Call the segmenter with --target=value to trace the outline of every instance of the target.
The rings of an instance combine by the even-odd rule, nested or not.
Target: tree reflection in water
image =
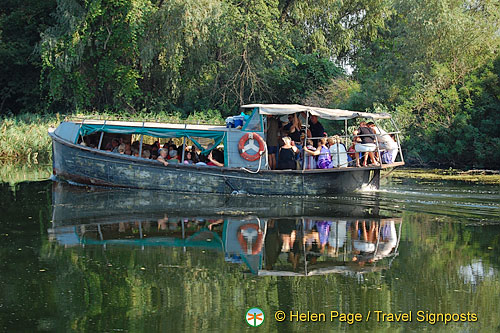
[[[500,325],[500,318],[495,311],[500,303],[500,227],[496,225],[464,224],[442,215],[405,211],[396,218],[372,204],[366,209],[362,201],[345,202],[323,200],[327,210],[307,201],[303,206],[287,198],[283,203],[266,203],[257,198],[248,204],[251,218],[240,211],[248,199],[230,198],[231,211],[209,197],[194,201],[188,209],[177,206],[185,197],[164,202],[157,193],[136,193],[125,198],[119,193],[93,189],[64,189],[64,198],[51,191],[51,183],[21,183],[14,188],[2,187],[0,206],[0,256],[4,269],[0,270],[0,330],[15,331],[22,327],[26,330],[69,331],[180,331],[193,330],[216,331],[239,331],[246,327],[242,317],[249,308],[259,306],[267,316],[262,326],[265,330],[424,330],[495,331]],[[474,323],[429,324],[414,322],[406,324],[368,321],[349,326],[341,323],[277,323],[269,319],[276,310],[326,312],[332,310],[366,313],[375,310],[390,312],[417,310],[454,313],[471,311],[478,313],[479,321]],[[261,232],[262,246],[255,246],[259,233],[254,227],[240,228],[247,224],[256,224]]]

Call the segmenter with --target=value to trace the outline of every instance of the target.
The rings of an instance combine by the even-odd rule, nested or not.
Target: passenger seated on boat
[[[180,162],[180,158],[177,150],[177,146],[175,144],[171,144],[170,146],[169,144],[167,159],[168,160],[172,163],[176,163]]]
[[[167,150],[163,148],[159,149],[159,155],[157,159],[159,162],[166,166],[170,163],[167,162]]]
[[[139,151],[139,147],[140,143],[139,141],[134,141],[131,146],[133,154],[135,150],[136,151],[138,152]]]
[[[176,149],[169,149],[167,157],[167,160],[172,163],[178,163],[180,162],[180,158]]]
[[[295,146],[290,137],[286,136],[282,138],[284,145],[280,148],[279,153],[278,162],[278,166],[277,166],[279,170],[285,170],[290,169],[295,170],[296,166],[295,153],[298,153],[298,149]]]
[[[153,159],[157,159],[158,156],[159,144],[157,141],[150,146],[151,158]]]
[[[374,134],[376,134],[375,144],[379,143],[379,150],[376,149],[374,152],[375,158],[378,161],[376,162],[380,162],[380,157],[379,153],[380,147],[380,142],[378,142],[378,140],[380,132],[379,132],[377,127],[374,122],[369,122],[368,121],[367,126]]]
[[[201,166],[206,166],[208,161],[208,157],[205,155],[201,154],[200,153],[199,160],[196,164],[196,165]]]
[[[106,151],[110,151],[114,152],[115,148],[116,150],[119,145],[120,145],[120,141],[116,138],[113,138],[111,142],[107,144],[105,149]]]
[[[348,152],[348,158],[349,166],[355,166],[356,164],[356,155],[358,155],[358,158],[362,157],[362,153],[358,152],[356,152],[355,146],[358,142],[362,141],[356,136],[355,135],[352,142],[347,152]]]
[[[188,146],[186,150],[191,152],[192,160],[194,164],[198,163],[200,160],[198,152],[196,146],[192,145],[194,146]]]
[[[386,134],[388,133],[382,129],[377,127],[374,124],[373,130],[374,128],[376,135],[377,133],[377,138],[379,146],[379,150],[382,151],[382,157],[378,160],[385,164],[389,164],[394,163],[398,152],[398,145],[394,139],[393,135]]]
[[[326,169],[333,168],[333,163],[331,157],[330,152],[327,146],[326,147],[327,142],[327,138],[320,138],[318,141],[318,146],[316,150],[314,151],[311,150],[306,147],[305,150],[306,152],[312,154],[310,155],[318,156],[317,167],[319,169]]]
[[[133,147],[131,148],[132,156],[137,157],[139,157],[139,152],[138,148]]]
[[[175,150],[170,150],[167,156],[167,161],[174,164],[179,163],[180,163],[179,156],[178,158],[177,151]]]
[[[131,144],[127,143],[126,145],[125,143],[125,150],[124,154],[128,155],[132,155]]]
[[[185,151],[185,158],[183,163],[186,164],[194,164],[194,161],[193,160],[191,151],[187,151],[186,153]]]
[[[214,166],[223,167],[224,165],[224,163],[222,163],[216,160],[213,156],[213,151],[211,151],[208,155],[207,157],[208,161],[207,165]]]
[[[150,157],[151,155],[149,150],[143,150],[142,153],[142,158],[149,159],[150,159]]]
[[[223,153],[219,150],[216,148],[211,151],[207,158],[208,158],[208,162],[207,165],[222,167],[224,166],[224,153]]]
[[[122,144],[119,145],[117,151],[120,154],[125,154],[126,146],[126,145],[122,143]]]
[[[376,149],[375,140],[375,133],[368,127],[366,122],[360,122],[360,126],[356,132],[355,130],[355,135],[360,135],[361,143],[357,143],[355,146],[356,152],[364,152],[363,162],[363,166],[367,167],[367,161],[369,156],[373,165],[378,165],[374,153]],[[356,166],[360,167],[359,157],[360,156],[356,155]]]
[[[343,144],[339,135],[335,135],[329,138],[328,139],[329,149],[334,167],[347,167],[348,163],[347,152],[345,145]]]
[[[308,153],[307,152],[305,149],[303,152],[305,156],[305,169],[315,169],[316,167],[316,160],[315,156]],[[316,151],[316,149],[313,145],[313,141],[310,139],[309,138],[306,142],[306,147],[307,149],[312,151]]]

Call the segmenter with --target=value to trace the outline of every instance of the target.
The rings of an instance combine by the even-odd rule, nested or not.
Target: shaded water
[[[20,183],[0,186],[0,331],[196,331],[276,330],[280,331],[377,330],[500,331],[500,194],[497,187],[446,182],[426,182],[394,180],[384,185],[383,190],[344,195],[334,198],[278,198],[174,195],[159,192],[93,189],[48,181]],[[463,313],[466,317],[472,321],[477,314],[477,321],[432,324],[433,313]],[[245,321],[245,312],[252,307],[259,307],[266,315],[261,328],[251,328]],[[389,313],[412,312],[412,322],[378,321],[374,310]],[[325,322],[290,321],[290,311],[325,313]],[[330,311],[361,314],[363,321],[351,324],[330,318]],[[274,316],[279,309],[287,314],[284,322],[277,322]]]

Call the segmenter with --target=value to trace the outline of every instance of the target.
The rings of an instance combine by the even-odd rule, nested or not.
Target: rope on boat
[[[256,171],[253,171],[246,168],[242,167],[240,169],[245,171],[249,173],[256,174],[260,172],[261,166],[262,155],[266,153],[267,151],[267,145],[265,145],[265,148],[261,155],[260,153],[259,161],[259,165]]]

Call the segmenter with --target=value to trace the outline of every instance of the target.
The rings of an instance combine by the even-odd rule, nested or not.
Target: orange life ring
[[[237,235],[238,241],[242,249],[245,254],[250,254],[254,255],[260,253],[262,246],[263,238],[263,234],[261,230],[258,225],[249,223],[241,226],[238,228]],[[256,240],[252,242],[251,246],[251,250],[249,249],[249,245],[246,238],[244,237],[243,233],[249,229],[253,229],[257,231],[257,236]]]
[[[258,160],[265,150],[266,146],[264,141],[261,136],[256,133],[247,133],[241,137],[240,141],[239,139],[238,149],[241,157],[249,161],[254,161]],[[255,154],[251,155],[245,152],[250,149],[256,150]],[[258,141],[259,146],[258,147],[254,144],[254,140]],[[251,141],[249,145],[246,145],[247,141]]]

